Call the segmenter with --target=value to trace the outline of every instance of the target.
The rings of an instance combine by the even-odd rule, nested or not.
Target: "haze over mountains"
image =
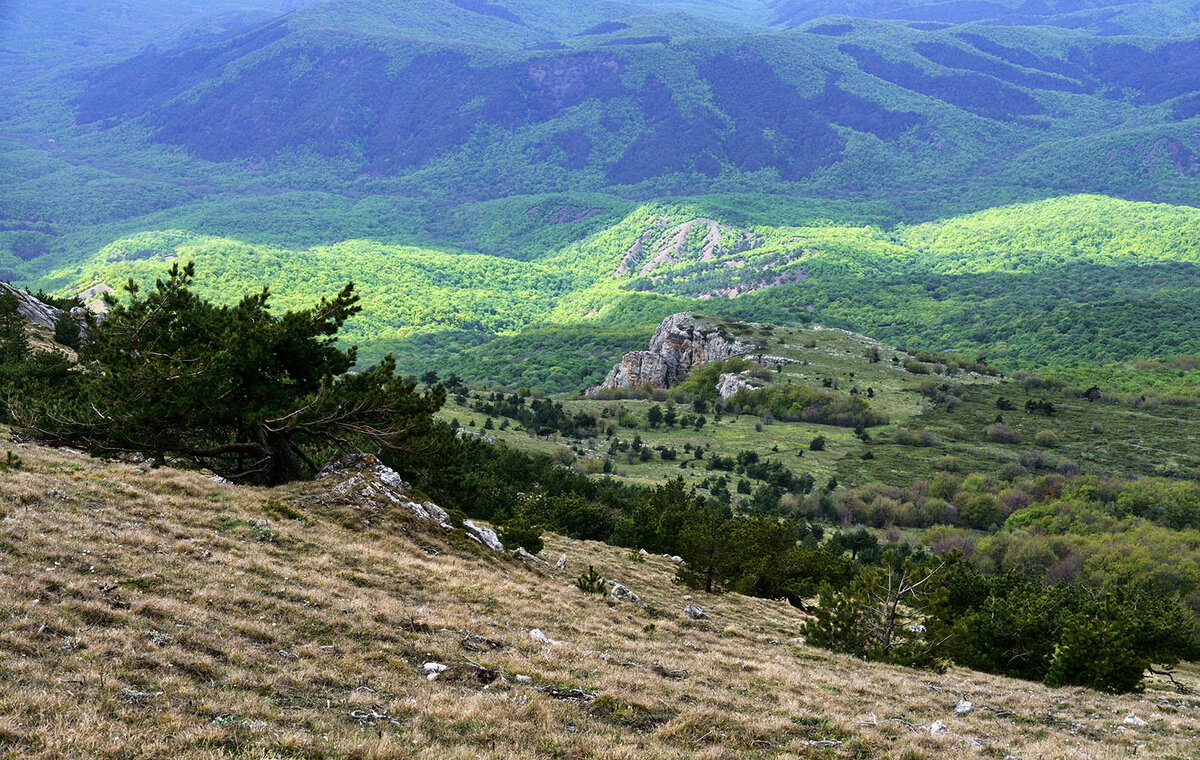
[[[957,336],[929,308],[902,322],[870,311],[864,290],[905,287],[897,278],[947,277],[937,302],[972,303],[979,286],[925,258],[971,258],[964,270],[1000,271],[999,260],[1030,282],[1023,291],[1055,293],[1037,308],[1077,307],[1112,323],[1132,347],[1144,325],[1127,314],[1158,292],[1115,270],[1148,263],[1135,249],[1153,250],[1153,265],[1172,265],[1173,303],[1195,303],[1191,248],[1138,238],[1164,210],[1094,200],[1030,208],[1056,229],[1029,237],[1007,234],[990,249],[933,250],[928,241],[902,266],[870,264],[877,243],[850,242],[835,273],[799,228],[876,228],[867,238],[906,247],[895,224],[945,220],[1007,204],[1078,194],[1188,205],[1200,197],[1200,46],[1194,3],[776,2],[550,2],[546,0],[369,0],[121,3],[7,4],[0,18],[6,106],[0,110],[0,276],[67,294],[150,271],[185,248],[227,275],[215,292],[268,282],[305,299],[336,270],[320,249],[349,241],[392,297],[369,305],[359,338],[374,356],[397,348],[417,361],[451,332],[453,351],[523,331],[604,318],[621,335],[604,352],[641,340],[656,320],[701,298],[722,300],[713,310],[746,313],[753,293],[762,318],[813,318],[937,348],[993,350],[998,322],[988,315]],[[478,289],[451,273],[475,266],[472,254],[539,262],[537,271],[512,263],[522,286],[480,303]],[[621,265],[638,239],[680,229],[687,227],[653,276]],[[401,291],[455,305],[445,318],[400,306]],[[667,275],[661,265],[692,258],[732,283],[695,270]],[[1147,342],[1156,355],[1194,350],[1187,339]],[[1180,318],[1171,310],[1147,316],[1157,336]],[[1002,285],[988,304],[1021,312]],[[1047,255],[1047,240],[1069,240],[1070,254]],[[1122,252],[1106,249],[1113,236],[1132,241]],[[1078,344],[1064,355],[1074,361],[1092,353]],[[773,255],[744,256],[774,239]],[[1071,296],[1043,285],[1070,281]],[[1123,350],[1104,355],[1115,361],[1140,356]],[[597,357],[582,376],[592,376],[606,364]],[[858,281],[870,270],[880,278],[868,288]],[[1056,359],[1017,351],[1022,362]],[[1120,293],[1098,281],[1124,282]]]

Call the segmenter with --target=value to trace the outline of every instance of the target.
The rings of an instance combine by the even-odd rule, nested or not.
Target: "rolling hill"
[[[171,230],[138,233],[115,241],[87,259],[51,272],[46,284],[72,295],[134,279],[153,283],[173,258],[197,261],[199,292],[226,302],[270,284],[277,309],[298,308],[352,280],[358,281],[365,311],[348,325],[347,338],[360,345],[368,362],[391,350],[408,371],[452,370],[473,381],[572,391],[597,382],[618,355],[641,344],[664,315],[690,309],[744,319],[845,326],[899,345],[986,355],[1003,367],[1110,364],[1199,353],[1200,211],[1189,207],[1125,201],[1097,196],[1070,196],[1002,207],[918,225],[890,228],[837,221],[837,208],[816,207],[780,226],[759,223],[737,199],[639,204],[614,217],[620,206],[588,216],[580,208],[528,198],[491,209],[495,225],[469,231],[474,239],[507,241],[530,216],[556,216],[577,230],[600,227],[578,243],[534,245],[519,259],[443,247],[385,244],[363,239],[299,249]]]
[[[1196,292],[1192,205],[1199,196],[1200,40],[1179,19],[1189,4],[1006,4],[667,2],[555,4],[541,0],[336,1],[235,6],[237,20],[200,23],[190,3],[168,4],[149,14],[133,1],[111,19],[137,19],[104,50],[57,55],[21,42],[46,37],[21,5],[6,16],[12,51],[0,119],[0,277],[63,293],[156,273],[165,257],[194,256],[222,280],[211,292],[230,297],[271,283],[280,299],[306,299],[345,278],[366,283],[369,308],[353,334],[372,358],[393,349],[411,369],[449,362],[476,378],[501,355],[519,361],[496,377],[566,390],[593,380],[612,354],[637,343],[664,314],[706,303],[714,313],[766,320],[821,320],[910,346],[985,352],[1010,366],[1161,359],[1197,351],[1192,321]],[[87,17],[87,4],[68,8],[67,19]]]

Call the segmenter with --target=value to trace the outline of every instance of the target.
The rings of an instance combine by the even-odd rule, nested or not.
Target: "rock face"
[[[609,373],[602,384],[589,390],[590,395],[604,389],[624,389],[644,387],[669,388],[694,368],[735,356],[751,350],[754,346],[723,334],[721,330],[691,313],[679,313],[667,317],[654,332],[648,350],[627,353]]]
[[[40,301],[31,295],[6,283],[0,282],[0,293],[12,295],[18,299],[18,312],[34,325],[46,328],[53,328],[56,320],[60,317],[62,311]]]

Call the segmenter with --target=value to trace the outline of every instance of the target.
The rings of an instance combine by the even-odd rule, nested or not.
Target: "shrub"
[[[948,472],[957,472],[959,469],[959,463],[957,459],[951,455],[945,455],[935,460],[933,464],[934,468],[940,470]]]
[[[532,554],[537,554],[543,549],[542,530],[541,526],[535,525],[522,516],[512,518],[501,526],[498,532],[501,542],[508,548],[521,547]]]
[[[826,439],[823,435],[819,435],[812,439],[809,445],[809,449],[813,451],[824,451],[826,447]]]
[[[981,530],[986,530],[998,525],[1004,520],[1004,515],[997,498],[989,494],[981,494],[972,498],[961,510],[961,518],[968,526]]]
[[[935,442],[935,437],[931,432],[926,430],[916,431],[901,429],[896,432],[895,440],[898,444],[907,446],[920,447],[926,447],[933,446]]]
[[[1014,444],[1018,442],[1019,438],[1017,432],[1003,423],[995,423],[986,427],[984,435],[987,441],[995,443],[1008,444]]]
[[[69,311],[63,311],[54,323],[54,340],[61,345],[74,349],[78,349],[81,343],[80,328],[79,324]]]
[[[1020,454],[1019,460],[1020,464],[1030,470],[1051,469],[1055,467],[1057,463],[1053,457],[1040,450],[1032,449]]]
[[[1035,436],[1034,441],[1035,445],[1045,448],[1056,448],[1059,443],[1059,438],[1055,432],[1048,430],[1041,430]]]

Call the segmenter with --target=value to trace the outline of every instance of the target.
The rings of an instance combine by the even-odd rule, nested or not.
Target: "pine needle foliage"
[[[109,313],[80,348],[80,389],[71,398],[47,403],[31,393],[13,403],[18,427],[37,438],[83,448],[99,455],[142,454],[158,463],[180,460],[210,469],[232,481],[274,485],[314,475],[324,458],[339,452],[399,450],[432,424],[432,415],[445,400],[441,386],[418,394],[414,384],[396,377],[390,356],[371,369],[353,375],[357,351],[336,346],[337,333],[359,309],[353,283],[313,307],[276,316],[269,310],[269,290],[245,296],[234,306],[214,305],[193,292],[194,264],[176,265],[145,295],[131,279],[124,301],[108,297]]]

